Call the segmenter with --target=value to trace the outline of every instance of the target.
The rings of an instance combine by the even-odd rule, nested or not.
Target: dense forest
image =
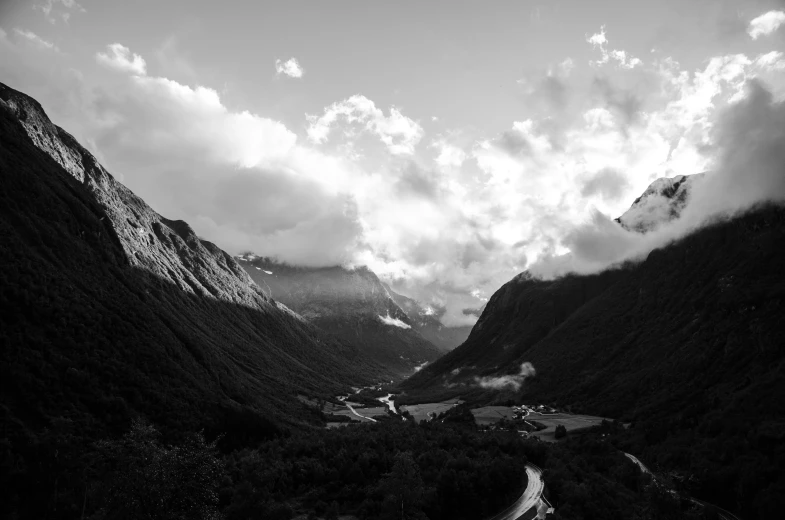
[[[613,425],[551,445],[521,438],[514,428],[491,432],[478,430],[467,407],[463,406],[420,424],[393,415],[374,424],[355,424],[340,428],[285,431],[273,438],[242,447],[221,449],[220,436],[207,441],[203,433],[184,433],[175,437],[165,435],[143,418],[135,418],[125,434],[77,444],[62,427],[36,446],[37,457],[27,459],[9,454],[7,444],[2,454],[3,516],[14,518],[163,518],[290,519],[296,517],[334,519],[347,514],[361,519],[428,518],[483,519],[511,505],[526,486],[525,464],[530,460],[544,468],[546,494],[557,509],[553,519],[624,518],[636,519],[711,518],[703,508],[692,507],[679,497],[659,490],[601,433],[614,431]]]

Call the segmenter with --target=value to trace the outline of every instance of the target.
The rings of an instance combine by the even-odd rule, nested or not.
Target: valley
[[[723,166],[699,174],[641,177],[648,186],[616,220],[598,212],[580,226],[564,200],[536,219],[494,204],[441,214],[432,209],[475,194],[484,204],[514,191],[485,192],[523,176],[470,173],[461,169],[502,166],[552,144],[510,134],[473,144],[471,156],[444,148],[430,161],[449,170],[437,172],[397,156],[402,177],[387,185],[384,174],[367,172],[345,185],[370,190],[353,194],[336,189],[352,174],[316,151],[339,116],[381,136],[393,155],[407,156],[406,121],[395,108],[386,124],[369,120],[378,110],[360,97],[322,117],[310,115],[304,136],[244,111],[233,119],[213,89],[176,88],[177,82],[148,75],[145,62],[117,43],[95,56],[96,65],[121,57],[113,73],[130,73],[140,88],[172,90],[184,104],[208,101],[210,117],[227,117],[197,149],[219,140],[235,145],[261,127],[282,137],[270,151],[257,142],[232,158],[228,171],[213,172],[226,155],[199,157],[196,166],[219,179],[209,197],[181,172],[141,188],[171,213],[161,214],[121,181],[139,150],[177,148],[178,138],[206,125],[182,125],[173,140],[151,130],[152,141],[123,156],[110,155],[117,177],[104,167],[101,151],[131,141],[118,114],[102,112],[100,121],[117,134],[86,144],[52,122],[40,102],[0,82],[0,412],[0,518],[109,520],[152,518],[311,520],[484,520],[618,518],[637,520],[769,520],[785,509],[785,276],[785,199],[735,188]],[[757,151],[768,161],[727,160],[766,174],[772,194],[784,183],[783,133],[749,132],[751,141],[775,136]],[[622,174],[607,168],[581,177],[579,207],[601,203],[618,210],[632,185],[610,191],[602,187]],[[764,100],[775,116],[783,105],[753,83],[747,98],[738,97],[730,111]],[[391,194],[407,202],[394,220],[368,212]],[[0,31],[0,46],[35,40],[21,30]],[[466,182],[457,198],[435,184],[452,176]],[[318,165],[317,181],[297,169],[303,164]],[[728,193],[749,198],[718,207]],[[526,226],[538,229],[525,241],[516,235]],[[225,239],[220,247],[196,232]],[[228,133],[237,118],[249,126]],[[526,123],[515,123],[514,132],[532,131]],[[111,104],[107,93],[95,92],[101,104]],[[282,188],[270,180],[289,174]],[[170,117],[154,110],[150,122]],[[340,148],[359,162],[361,153]]]

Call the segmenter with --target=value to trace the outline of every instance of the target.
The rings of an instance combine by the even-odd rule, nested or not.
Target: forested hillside
[[[431,399],[458,393],[478,401],[512,399],[545,401],[557,406],[633,422],[629,444],[646,460],[691,479],[697,496],[735,511],[766,510],[783,502],[785,483],[779,469],[785,462],[781,441],[785,414],[785,369],[783,365],[785,286],[785,209],[768,205],[733,220],[717,222],[678,242],[650,253],[645,261],[589,276],[569,276],[548,282],[521,275],[497,290],[465,344],[402,384],[411,399]],[[522,361],[532,362],[537,372],[517,392],[508,387],[501,391],[478,388],[476,377],[516,373]]]
[[[283,303],[323,331],[345,343],[354,347],[382,366],[388,379],[405,377],[413,373],[417,367],[434,360],[440,355],[439,350],[415,329],[413,320],[398,306],[377,276],[366,267],[349,268],[334,266],[316,268],[290,265],[274,261],[268,258],[248,254],[237,258],[240,264],[265,292],[275,300]]]
[[[373,380],[382,372],[353,347],[323,337],[301,318],[271,302],[230,256],[211,243],[199,240],[186,223],[164,219],[118,182],[63,130],[53,125],[35,100],[0,84],[0,284],[0,396],[0,412],[4,494],[12,504],[18,493],[40,493],[48,504],[57,481],[60,493],[67,493],[69,470],[94,439],[127,431],[133,416],[144,415],[170,436],[204,429],[208,436],[223,432],[222,446],[243,445],[279,434],[288,425],[319,421],[317,416],[297,402],[297,393],[325,395]]]

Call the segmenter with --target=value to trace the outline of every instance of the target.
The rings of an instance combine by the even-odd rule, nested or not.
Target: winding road
[[[712,504],[690,497],[689,500],[693,503],[698,504],[704,507],[712,507],[716,510],[718,515],[721,520],[740,520],[737,516],[730,512]],[[648,469],[638,458],[628,453],[624,452],[624,455],[639,467],[643,473],[651,475],[654,482],[668,487],[658,479],[655,474]],[[669,492],[675,494],[674,490]]]
[[[527,463],[526,467],[527,481],[527,486],[523,493],[516,502],[506,509],[488,520],[515,520],[519,518],[532,508],[536,508],[540,502],[544,487],[544,482],[542,478],[542,470],[533,464]]]
[[[359,414],[348,401],[345,400],[350,396],[339,396],[338,399],[345,404],[352,413],[356,416],[369,421],[373,422],[377,422],[375,419]]]

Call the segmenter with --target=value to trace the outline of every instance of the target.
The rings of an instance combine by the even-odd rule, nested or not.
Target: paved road
[[[361,418],[368,420],[372,422],[376,422],[376,420],[370,417],[364,416],[358,413],[353,407],[350,403],[344,401],[344,403],[349,409],[353,414]]]
[[[540,501],[544,486],[544,482],[542,478],[542,470],[538,467],[532,464],[527,464],[526,468],[527,478],[527,486],[523,493],[516,502],[506,509],[489,520],[516,520],[530,509],[537,506]]]
[[[705,507],[708,506],[716,509],[719,517],[722,520],[740,520],[736,515],[717,506],[689,497],[689,500],[693,503],[701,505]],[[648,474],[652,475],[652,480],[656,483],[662,483],[637,457],[625,452],[624,455],[630,459],[634,463],[638,465],[642,472]]]

